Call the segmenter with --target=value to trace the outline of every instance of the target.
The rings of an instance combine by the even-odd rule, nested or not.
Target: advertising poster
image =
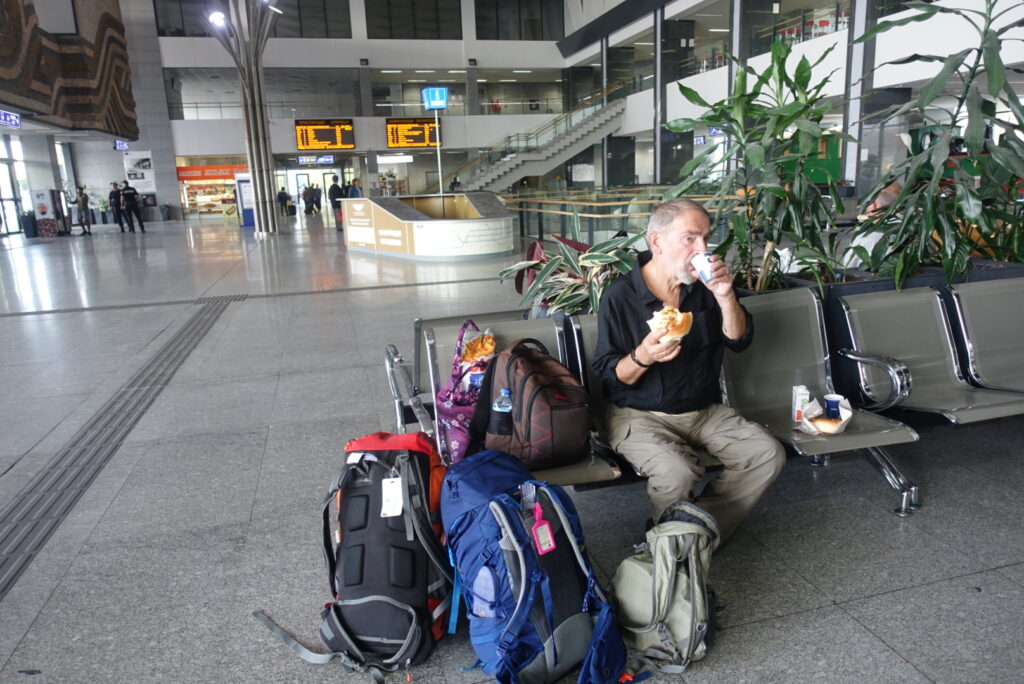
[[[51,190],[45,189],[40,190],[31,190],[31,195],[36,219],[38,234],[41,237],[56,237],[58,233],[58,227],[53,200],[53,194]]]
[[[151,151],[128,151],[124,155],[125,179],[141,194],[156,194],[154,171],[152,165]]]

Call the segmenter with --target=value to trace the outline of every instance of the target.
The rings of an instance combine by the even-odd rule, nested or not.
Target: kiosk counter
[[[513,216],[492,192],[470,192],[436,195],[389,197],[371,197],[342,200],[345,245],[353,251],[365,251],[418,260],[447,260],[509,253],[513,248]]]

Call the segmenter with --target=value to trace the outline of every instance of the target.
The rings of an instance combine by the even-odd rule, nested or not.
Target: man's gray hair
[[[670,226],[680,216],[689,212],[695,212],[703,216],[710,227],[712,218],[704,206],[692,200],[683,198],[676,198],[665,202],[655,207],[650,214],[647,230],[648,237],[652,233],[661,231]]]

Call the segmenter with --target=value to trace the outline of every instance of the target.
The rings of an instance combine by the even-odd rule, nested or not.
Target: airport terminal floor
[[[385,342],[409,349],[412,318],[514,308],[519,297],[493,274],[519,256],[453,264],[420,264],[346,252],[339,233],[315,219],[308,225],[285,225],[279,235],[263,241],[233,224],[173,222],[147,224],[145,234],[120,233],[115,225],[94,227],[94,236],[36,240],[12,236],[0,240],[0,504],[5,509],[101,413],[127,435],[0,603],[0,682],[358,682],[368,677],[302,662],[251,617],[261,608],[310,647],[318,647],[319,608],[330,594],[320,548],[319,506],[348,439],[393,426],[383,362]],[[658,682],[1019,682],[1024,663],[1024,417],[967,425],[923,424],[920,442],[892,447],[891,454],[921,488],[923,507],[908,519],[894,516],[895,492],[856,454],[836,455],[827,468],[812,468],[806,459],[793,458],[736,535],[713,557],[712,580],[723,604],[719,636],[709,656],[680,675],[656,675]],[[594,564],[605,581],[642,536],[647,507],[642,483],[574,493]],[[426,665],[412,670],[413,682],[464,684],[485,681],[464,631],[442,643]],[[149,393],[130,406],[115,400],[140,385]]]

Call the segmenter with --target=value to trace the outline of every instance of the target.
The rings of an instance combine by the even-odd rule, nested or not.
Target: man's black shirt
[[[693,313],[693,325],[688,335],[683,338],[680,354],[672,361],[653,364],[634,385],[625,385],[618,378],[614,369],[621,359],[635,349],[650,332],[647,322],[664,304],[648,289],[640,268],[653,257],[649,251],[640,254],[636,265],[629,275],[619,278],[608,287],[602,299],[598,321],[599,333],[593,366],[602,379],[609,400],[617,406],[676,414],[699,410],[721,400],[719,378],[724,348],[741,351],[751,344],[753,333],[753,320],[746,310],[746,331],[739,340],[730,340],[723,335],[721,311],[712,293],[699,281],[689,285],[681,285],[678,310]]]
[[[121,195],[121,191],[117,189],[112,189],[108,194],[108,198],[110,205],[112,209],[120,209],[121,205],[120,199]]]
[[[124,186],[121,191],[121,196],[125,206],[136,205],[138,202],[139,195],[136,189],[131,186]]]

